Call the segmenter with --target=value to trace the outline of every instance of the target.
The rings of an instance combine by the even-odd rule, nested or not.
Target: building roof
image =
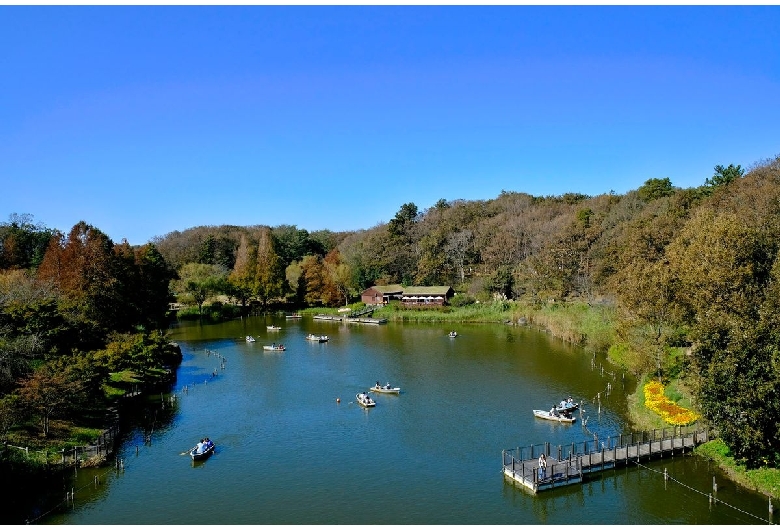
[[[401,294],[404,290],[404,286],[397,284],[392,285],[376,285],[369,288],[369,289],[373,289],[383,294]]]
[[[436,295],[445,296],[450,292],[451,288],[450,286],[409,286],[403,289],[403,296]]]

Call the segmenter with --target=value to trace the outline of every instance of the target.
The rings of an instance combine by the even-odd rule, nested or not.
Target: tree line
[[[133,383],[146,384],[158,380],[178,361],[178,353],[168,343],[164,330],[168,323],[166,313],[171,299],[169,285],[176,274],[152,243],[133,248],[125,241],[117,244],[98,229],[82,221],[76,224],[67,235],[34,223],[30,215],[11,215],[8,223],[0,225],[0,354],[0,440],[7,441],[11,431],[24,436],[30,425],[37,425],[39,437],[48,438],[56,430],[57,437],[67,437],[70,429],[80,422],[96,428],[104,427],[104,413],[111,396],[106,391],[113,374],[125,372]],[[54,419],[63,423],[58,429],[52,429]]]
[[[355,300],[361,291],[374,284],[451,285],[460,295],[476,301],[525,300],[538,304],[576,300],[613,307],[617,322],[610,356],[637,374],[686,379],[704,416],[718,428],[736,456],[750,465],[777,465],[780,455],[778,382],[780,299],[778,249],[780,240],[780,157],[760,161],[745,169],[738,165],[717,165],[699,187],[676,188],[668,178],[653,178],[625,194],[538,196],[506,190],[493,200],[442,200],[422,211],[413,202],[402,204],[393,219],[367,229],[347,232],[308,231],[292,226],[201,226],[160,236],[141,248],[97,243],[93,251],[104,257],[110,247],[112,259],[93,271],[69,254],[65,238],[53,250],[40,247],[49,230],[11,222],[0,227],[0,260],[7,274],[24,272],[32,284],[57,285],[58,296],[66,296],[71,303],[58,305],[48,318],[67,318],[84,338],[130,322],[148,326],[165,312],[162,300],[169,296],[193,303],[200,311],[213,294],[226,295],[245,311],[253,304],[263,308],[282,302],[298,306],[337,306]],[[135,297],[139,289],[123,290],[128,285],[148,285],[150,296]],[[86,242],[83,224],[73,242]],[[154,309],[143,303],[158,295]]]

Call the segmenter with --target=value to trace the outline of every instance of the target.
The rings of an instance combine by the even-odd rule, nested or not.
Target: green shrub
[[[469,295],[462,295],[458,294],[453,297],[449,302],[452,307],[463,307],[475,304],[476,300],[473,296]]]

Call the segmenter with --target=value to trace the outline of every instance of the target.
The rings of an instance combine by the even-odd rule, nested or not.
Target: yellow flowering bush
[[[687,425],[698,419],[698,415],[692,411],[679,406],[664,395],[664,386],[660,383],[656,381],[651,381],[644,385],[645,406],[654,412],[660,415],[665,422],[672,425]]]

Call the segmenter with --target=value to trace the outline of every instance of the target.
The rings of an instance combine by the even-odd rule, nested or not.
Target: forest
[[[363,289],[375,284],[450,285],[456,292],[452,306],[527,304],[534,307],[579,305],[611,314],[611,340],[596,347],[636,375],[684,381],[699,414],[716,428],[734,456],[749,467],[777,467],[780,462],[780,255],[780,160],[779,156],[754,163],[751,167],[717,165],[697,188],[678,188],[667,178],[651,178],[634,191],[588,196],[577,193],[539,197],[509,190],[490,200],[444,200],[422,210],[412,202],[402,204],[390,222],[354,232],[308,231],[292,226],[199,226],[158,236],[142,247],[114,241],[82,220],[67,235],[33,222],[32,216],[13,214],[0,228],[0,439],[7,440],[27,431],[46,438],[59,422],[74,421],[86,403],[108,393],[123,380],[150,381],[172,361],[164,341],[169,302],[182,303],[180,318],[226,318],[283,307],[337,307],[356,302]]]

